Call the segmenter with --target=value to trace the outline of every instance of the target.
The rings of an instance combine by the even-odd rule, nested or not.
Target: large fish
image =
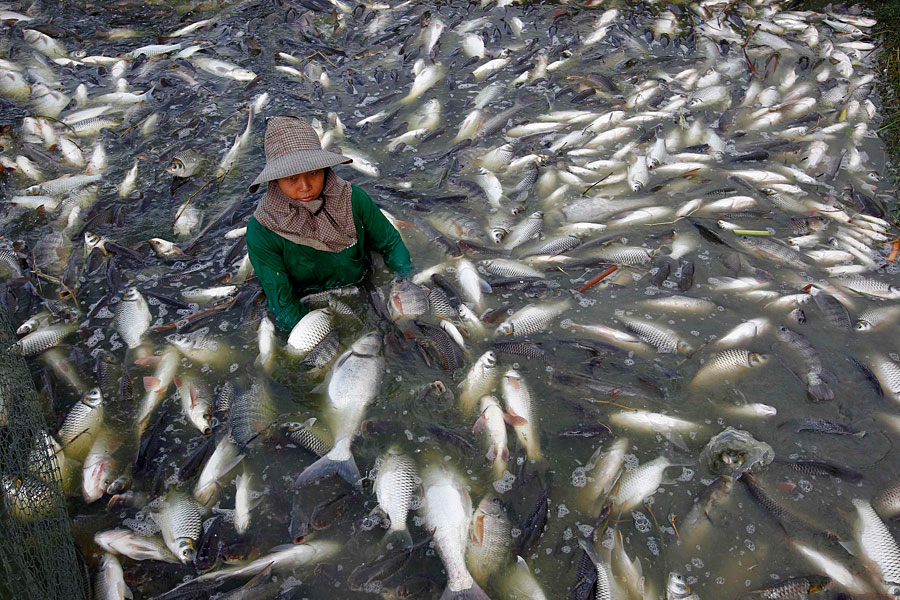
[[[434,542],[447,574],[447,582],[445,590],[441,596],[442,600],[487,600],[488,596],[483,591],[467,569],[465,554],[470,523],[473,515],[472,503],[464,482],[450,467],[442,463],[428,465],[423,475],[424,496],[423,513],[426,525],[432,531]]]
[[[354,487],[360,487],[361,476],[351,451],[351,445],[358,432],[368,406],[379,394],[384,371],[384,360],[382,356],[382,342],[379,334],[369,332],[360,338],[335,362],[327,388],[327,399],[326,420],[329,424],[335,440],[331,450],[301,473],[295,480],[295,485],[299,486],[334,473],[338,474]]]

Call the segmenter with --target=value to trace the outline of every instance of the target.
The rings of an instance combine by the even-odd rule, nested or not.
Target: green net
[[[86,580],[77,558],[64,496],[61,490],[61,478],[55,443],[48,432],[31,375],[23,357],[14,351],[15,338],[4,310],[0,310],[0,498],[0,557],[0,599],[31,600],[86,600]]]

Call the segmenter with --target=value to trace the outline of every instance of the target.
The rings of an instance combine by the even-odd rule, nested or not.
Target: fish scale
[[[857,536],[861,550],[866,556],[878,566],[882,581],[889,586],[900,586],[900,548],[887,527],[879,517],[869,502],[861,499],[854,499],[853,504],[858,512]]]
[[[320,342],[326,338],[333,328],[332,318],[333,314],[330,308],[324,308],[311,311],[305,315],[292,329],[287,342],[290,350],[298,354],[306,354],[313,350]]]
[[[159,525],[163,538],[171,552],[184,563],[188,563],[193,559],[194,545],[200,536],[202,526],[201,505],[191,497],[181,492],[174,492],[162,501],[162,506],[158,512],[151,513],[153,520]]]
[[[337,330],[332,330],[329,334],[316,345],[306,356],[303,360],[303,364],[316,368],[319,368],[331,362],[337,354],[339,347],[339,335]]]
[[[569,308],[570,304],[567,299],[553,304],[529,305],[519,310],[498,326],[497,331],[498,335],[510,335],[523,336],[542,331],[557,317]]]
[[[466,548],[466,561],[472,575],[476,580],[483,584],[504,563],[513,540],[511,533],[512,526],[500,499],[492,494],[488,494],[480,502],[473,515],[473,519]]]
[[[514,249],[522,244],[539,236],[543,230],[544,224],[544,213],[539,211],[534,213],[511,229],[504,240],[504,247],[508,249]]]
[[[679,338],[673,331],[653,323],[631,319],[620,319],[626,328],[638,335],[643,341],[655,347],[661,353],[673,353],[678,351],[686,353],[691,351],[690,346]]]
[[[806,598],[810,595],[827,588],[831,582],[831,578],[823,575],[805,575],[807,576],[793,577],[779,582],[765,589],[752,592],[749,595],[754,598],[758,598],[762,600],[801,600]]]
[[[883,355],[877,355],[872,360],[873,370],[885,391],[889,393],[894,400],[900,401],[900,364]]]
[[[116,306],[113,325],[119,335],[129,348],[135,348],[140,345],[143,336],[149,329],[152,317],[147,302],[136,288],[129,288]]]
[[[376,474],[374,486],[379,505],[389,517],[390,523],[388,535],[396,535],[401,537],[407,546],[412,546],[412,541],[407,528],[407,517],[414,493],[418,486],[417,479],[417,469],[415,461],[395,447],[387,451]]]
[[[800,356],[806,367],[806,380],[810,395],[819,402],[833,400],[834,395],[825,380],[834,378],[824,369],[821,357],[806,336],[781,325],[776,331],[778,339],[790,345]]]
[[[324,440],[321,435],[312,429],[315,419],[311,419],[302,423],[294,422],[284,423],[282,427],[286,435],[291,441],[321,457],[329,451],[333,446]]]
[[[453,319],[457,317],[457,312],[446,293],[439,287],[435,286],[428,289],[428,303],[430,307],[431,314],[439,318],[446,319]]]
[[[523,263],[514,260],[506,259],[496,258],[494,259],[483,260],[478,263],[485,268],[485,270],[500,277],[544,277],[543,273]]]
[[[721,379],[739,375],[753,368],[764,364],[769,358],[765,355],[742,349],[728,349],[718,353],[701,367],[691,384],[693,386],[719,382]]]
[[[551,255],[555,255],[564,254],[580,246],[583,242],[583,238],[575,235],[568,235],[548,240],[536,248],[532,253],[536,255],[546,254]]]
[[[38,354],[58,345],[65,338],[76,330],[77,326],[73,324],[56,324],[30,333],[25,336],[16,342],[16,346],[26,358]]]

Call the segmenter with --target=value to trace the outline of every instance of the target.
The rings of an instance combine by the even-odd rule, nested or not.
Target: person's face
[[[279,186],[282,192],[292,199],[298,201],[306,202],[317,199],[320,195],[324,187],[325,169],[319,169],[317,170],[281,178],[277,180]]]

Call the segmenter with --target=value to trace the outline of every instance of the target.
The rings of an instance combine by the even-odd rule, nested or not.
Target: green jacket
[[[289,241],[268,229],[252,217],[247,224],[246,241],[250,261],[266,295],[268,305],[280,327],[289,330],[309,311],[299,299],[310,293],[357,283],[364,277],[367,265],[367,251],[374,250],[381,254],[389,268],[401,276],[409,273],[412,267],[409,253],[400,236],[365,191],[352,186],[352,207],[358,243],[338,253],[323,251]]]

